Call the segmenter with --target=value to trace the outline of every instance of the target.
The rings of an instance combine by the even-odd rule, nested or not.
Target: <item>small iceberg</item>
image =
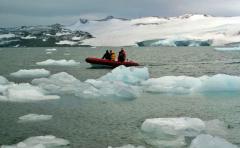
[[[18,122],[20,123],[27,122],[31,122],[44,121],[52,119],[52,115],[46,115],[32,114],[28,114],[20,117],[19,118]]]
[[[30,70],[24,69],[22,69],[18,71],[10,74],[11,76],[19,78],[33,78],[46,77],[50,75],[50,71],[43,69],[28,69]]]
[[[54,148],[66,146],[70,144],[71,143],[67,140],[50,135],[45,135],[47,136],[37,136],[28,138],[25,140],[16,144],[12,145],[2,145],[1,148],[45,148],[54,147]]]
[[[35,63],[38,65],[45,66],[51,65],[54,66],[75,66],[80,64],[80,62],[76,62],[75,60],[67,60],[63,59],[59,60],[48,59],[48,60],[40,62]]]
[[[202,135],[197,136],[192,142],[190,146],[190,148],[237,148],[239,147],[230,143],[224,139],[219,137],[215,137],[210,135],[204,134],[200,134]]]

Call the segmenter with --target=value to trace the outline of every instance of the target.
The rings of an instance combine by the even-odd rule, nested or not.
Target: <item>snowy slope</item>
[[[94,36],[95,38],[84,40],[83,44],[95,46],[119,46],[138,45],[135,43],[148,40],[158,40],[158,43],[153,43],[156,44],[162,45],[161,42],[164,41],[164,45],[177,46],[171,42],[182,40],[210,41],[211,41],[211,45],[216,46],[223,45],[236,42],[240,42],[240,17],[215,17],[207,15],[195,14],[187,14],[182,16],[165,18],[159,17],[148,17],[133,19],[121,19],[109,17],[109,19],[97,20],[80,20],[73,24],[65,27],[74,31],[79,30],[88,32]],[[189,44],[189,46],[198,46],[193,44]],[[168,40],[161,40],[166,39]]]

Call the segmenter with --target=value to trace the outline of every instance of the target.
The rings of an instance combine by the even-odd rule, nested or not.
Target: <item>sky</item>
[[[118,17],[127,18],[135,18],[149,16],[161,16],[165,17],[172,16],[177,16],[189,13],[207,14],[215,16],[240,16],[240,0],[0,0],[0,27],[7,27],[27,25],[45,25],[57,23],[66,24],[71,24],[75,22],[80,18],[95,19],[103,18],[110,15]]]

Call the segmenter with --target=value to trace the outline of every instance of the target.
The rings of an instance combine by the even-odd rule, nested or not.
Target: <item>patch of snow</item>
[[[14,38],[15,36],[15,34],[9,34],[11,33],[7,34],[0,34],[0,39],[9,38]]]
[[[72,33],[68,32],[57,32],[55,36],[59,36],[70,35]]]
[[[237,148],[239,147],[230,143],[224,139],[223,138],[215,137],[210,135],[204,134],[197,136],[192,142],[190,146],[190,148]]]
[[[77,30],[88,32],[95,37],[94,38],[83,40],[83,45],[100,46],[134,46],[138,42],[157,39],[176,39],[180,40],[183,39],[195,40],[208,41],[212,41],[210,45],[217,46],[221,46],[227,44],[236,42],[240,42],[239,29],[240,31],[240,17],[215,17],[204,15],[195,14],[191,15],[187,14],[179,17],[171,17],[167,18],[155,17],[147,17],[128,20],[114,19],[110,19],[106,21],[88,21],[88,23],[81,23],[80,21],[70,26],[66,26],[66,28],[76,31]],[[189,44],[192,46],[199,45],[197,44]]]
[[[48,59],[48,60],[40,62],[35,63],[38,65],[43,65],[44,66],[48,65],[61,66],[75,66],[80,64],[80,62],[76,62],[75,60],[67,60],[63,59],[59,60]]]
[[[20,117],[19,118],[18,122],[22,122],[20,123],[25,122],[33,122],[40,121],[44,121],[52,119],[52,115],[46,115],[32,114],[28,114]]]
[[[65,146],[70,144],[69,141],[61,138],[57,138],[57,137],[50,135],[46,135],[48,136],[37,136],[28,138],[25,140],[14,145],[2,145],[1,148],[42,148],[53,147],[55,148]]]
[[[28,70],[24,69],[22,69],[18,71],[10,74],[11,76],[19,78],[33,78],[46,77],[50,75],[50,71],[43,69],[32,69]]]
[[[31,36],[29,35],[25,37],[21,37],[21,39],[36,39],[38,37],[34,36]]]
[[[60,45],[72,45],[70,46],[76,45],[79,43],[77,42],[67,40],[63,40],[63,41],[56,42],[55,44]]]
[[[76,36],[72,37],[72,40],[75,41],[79,41],[83,39],[83,37],[77,37]]]

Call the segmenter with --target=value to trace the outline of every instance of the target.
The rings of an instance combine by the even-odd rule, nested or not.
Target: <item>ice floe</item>
[[[71,75],[65,72],[61,72],[50,76],[49,78],[45,78],[35,79],[32,82],[32,84],[36,85],[49,92],[49,93],[56,94],[73,94],[76,96],[84,98],[99,98],[103,97],[108,98],[135,98],[139,96],[139,92],[138,88],[135,87],[118,81],[107,81],[91,79],[87,80],[84,82],[82,82]]]
[[[141,127],[142,133],[143,131],[145,141],[149,144],[158,147],[178,147],[185,146],[189,143],[187,143],[188,139],[192,139],[202,134],[206,134],[221,135],[225,129],[224,125],[219,120],[203,121],[198,118],[181,117],[177,118],[160,118],[146,119],[143,123]],[[217,128],[213,130],[211,128]]]
[[[22,69],[18,71],[10,74],[11,76],[21,78],[33,78],[46,77],[50,75],[50,71],[43,69],[28,69],[30,70],[24,69]]]
[[[147,68],[146,67],[142,68],[132,67],[126,67],[122,65],[114,69],[110,72],[100,78],[99,80],[110,81],[120,81],[129,84],[136,84],[149,79],[149,73]]]
[[[3,95],[0,95],[0,101],[4,101],[21,102],[29,102],[33,101],[46,100],[58,99],[61,97],[54,95],[47,95],[45,91],[42,89],[36,86],[34,86],[28,83],[22,83],[18,84],[10,83],[8,84],[0,85],[0,93]]]
[[[240,47],[217,47],[219,48],[215,48],[215,50],[222,51],[239,51],[240,49]]]
[[[57,49],[55,48],[48,48],[50,49],[45,49],[45,51],[50,52],[57,51]]]
[[[210,135],[204,134],[200,134],[202,135],[197,136],[192,142],[190,146],[190,148],[237,148],[239,147],[230,143],[224,139],[219,137],[215,137]]]
[[[108,146],[108,148],[146,148],[143,146],[135,146],[131,144],[126,144],[128,145],[119,146],[121,147],[116,147]]]
[[[48,65],[61,66],[75,66],[80,64],[80,62],[76,62],[75,60],[67,60],[63,59],[59,60],[48,59],[48,60],[40,62],[35,63],[38,65],[46,66]]]
[[[49,148],[53,147],[55,148],[69,145],[70,144],[69,141],[61,138],[57,138],[57,137],[50,135],[46,135],[48,136],[37,136],[28,138],[25,140],[16,144],[12,145],[2,145],[1,148]]]
[[[33,114],[28,114],[20,117],[19,118],[18,122],[22,123],[25,122],[33,122],[40,121],[44,121],[52,119],[52,115],[47,115]]]
[[[238,76],[234,76],[223,74],[216,74],[218,75],[210,76],[195,77],[183,76],[166,76],[158,78],[151,78],[146,81],[142,81],[142,87],[143,85],[145,91],[149,92],[168,93],[185,93],[202,92],[206,92],[227,91],[240,91],[240,86],[239,88],[240,81],[240,77]]]

